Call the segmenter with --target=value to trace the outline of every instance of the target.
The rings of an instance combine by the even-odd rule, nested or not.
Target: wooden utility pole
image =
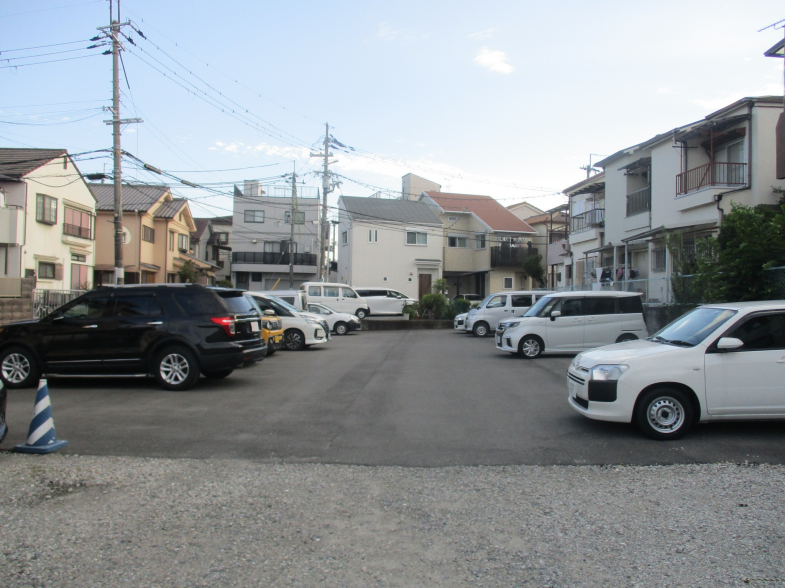
[[[296,181],[297,175],[295,170],[292,175],[292,204],[290,212],[290,231],[289,254],[289,288],[290,290],[294,289],[294,227],[296,219],[297,209],[296,203],[297,195]],[[296,162],[293,167],[296,171]]]

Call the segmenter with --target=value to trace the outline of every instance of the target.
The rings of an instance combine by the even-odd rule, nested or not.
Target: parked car
[[[646,337],[647,331],[640,294],[629,292],[564,292],[544,296],[520,318],[501,322],[495,336],[497,349],[514,353],[528,359],[536,358],[545,353],[564,353],[577,352],[615,343]]]
[[[462,313],[455,316],[454,321],[454,329],[462,333],[466,333],[465,324],[466,319],[469,313]]]
[[[785,371],[785,301],[720,304],[701,306],[685,314],[647,339],[603,347],[582,353],[575,357],[568,370],[569,405],[578,412],[592,419],[620,422],[634,422],[649,437],[662,440],[679,438],[697,422],[732,420],[785,419],[785,387],[782,382]]]
[[[457,300],[462,299],[472,302],[479,302],[483,300],[482,296],[478,294],[459,294],[455,296],[454,295],[453,300]]]
[[[271,296],[273,296],[284,301],[302,313],[306,311],[305,292],[301,290],[272,290],[270,291],[262,291],[259,293]]]
[[[488,295],[478,308],[469,310],[464,329],[479,337],[484,337],[495,330],[499,322],[517,316],[523,316],[528,309],[538,300],[553,292],[539,291],[513,291],[509,292],[499,292]]]
[[[284,348],[293,351],[301,350],[315,344],[323,344],[329,342],[330,330],[327,322],[315,315],[301,312],[282,300],[275,297],[262,294],[258,292],[248,291],[248,295],[252,296],[262,310],[273,310],[281,321],[284,332],[283,340]]]
[[[359,318],[354,315],[346,313],[339,313],[328,307],[320,304],[310,303],[307,307],[307,311],[322,318],[326,321],[333,333],[340,335],[348,334],[348,332],[362,329],[362,324]]]
[[[5,420],[7,399],[7,391],[4,387],[0,387],[0,444],[4,440],[8,432],[8,428]]]
[[[338,311],[356,315],[358,318],[363,319],[369,314],[369,308],[367,302],[351,287],[345,284],[320,282],[306,282],[299,287],[305,294],[305,304],[316,303],[323,304]]]
[[[405,306],[415,303],[417,301],[402,293],[394,290],[383,288],[370,288],[366,287],[362,288],[357,287],[356,290],[359,296],[363,297],[367,303],[370,315],[398,315],[402,313]]]
[[[252,296],[246,292],[245,295],[257,311],[261,319],[261,326],[262,330],[261,335],[262,339],[267,342],[267,356],[273,355],[275,352],[283,347],[283,330],[282,323],[273,310],[262,310]]]
[[[172,390],[187,390],[195,385],[201,373],[210,378],[225,378],[237,367],[263,359],[268,348],[262,338],[259,318],[240,290],[207,288],[188,284],[158,284],[154,285],[104,286],[79,297],[41,319],[5,324],[0,331],[0,377],[6,387],[15,388],[34,386],[43,372],[49,377],[104,376],[154,376],[162,387]]]

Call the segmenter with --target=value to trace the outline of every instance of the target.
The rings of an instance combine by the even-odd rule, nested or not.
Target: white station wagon
[[[650,437],[663,440],[679,438],[696,422],[726,420],[785,419],[785,301],[769,301],[706,305],[690,311],[647,339],[612,345],[584,352],[576,356],[568,370],[569,405],[591,419],[620,422],[634,422]]]

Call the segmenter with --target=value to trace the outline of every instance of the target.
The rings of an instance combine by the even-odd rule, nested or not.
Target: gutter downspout
[[[20,248],[20,278],[24,278],[24,249],[26,245],[27,220],[28,206],[28,184],[26,180],[24,183],[25,188],[24,205],[24,213],[23,242]],[[37,281],[37,277],[36,275],[35,281]],[[34,270],[35,273],[35,267]],[[35,288],[35,282],[34,285]]]
[[[135,209],[136,214],[139,222],[139,227],[138,238],[139,242],[137,263],[139,276],[139,284],[143,283],[142,282],[141,256],[142,246],[142,235],[143,237],[142,228],[142,222],[140,213],[139,209]]]

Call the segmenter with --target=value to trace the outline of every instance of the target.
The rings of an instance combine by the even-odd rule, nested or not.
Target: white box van
[[[478,308],[470,310],[466,318],[464,328],[475,336],[484,337],[495,330],[499,322],[511,318],[521,316],[535,303],[542,297],[554,293],[547,291],[513,291],[494,293],[486,297]]]
[[[284,301],[299,311],[306,311],[305,294],[302,290],[271,290],[269,291],[262,291],[259,293],[269,296],[273,296]]]
[[[620,342],[646,338],[648,334],[644,316],[641,295],[635,292],[566,292],[551,294],[542,298],[522,317],[500,322],[495,335],[496,349],[515,353],[526,358],[537,358],[543,353],[572,353]]]
[[[369,308],[367,302],[361,297],[357,293],[352,287],[345,284],[320,282],[306,282],[300,286],[300,290],[305,293],[305,303],[315,303],[322,304],[338,312],[343,312],[356,315],[358,318],[363,319],[369,314]]]
[[[359,296],[363,297],[367,303],[371,315],[401,315],[404,306],[412,304],[416,301],[397,291],[384,288],[379,288],[357,287],[355,290]]]

